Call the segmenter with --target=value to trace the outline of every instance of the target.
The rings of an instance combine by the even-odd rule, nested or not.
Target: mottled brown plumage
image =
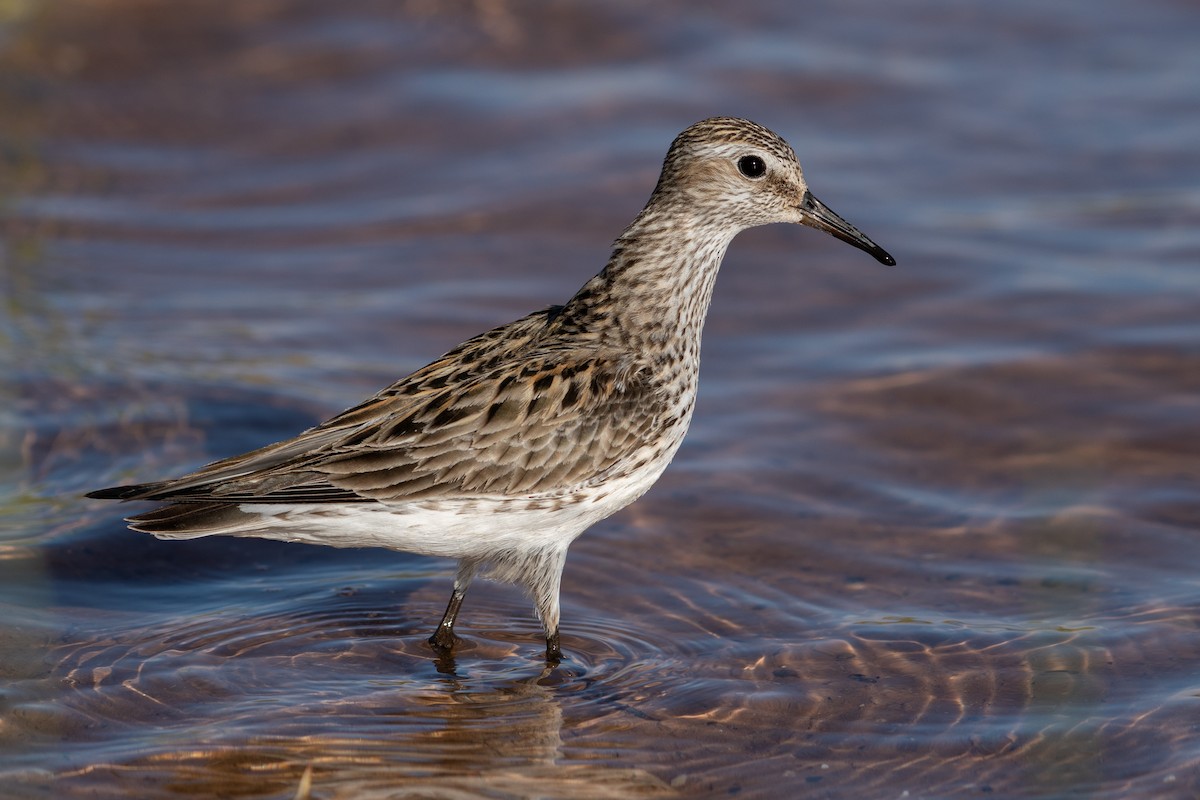
[[[523,585],[533,597],[547,635],[547,659],[558,660],[558,585],[568,545],[587,527],[637,498],[659,477],[686,434],[695,397],[701,334],[719,264],[733,235],[749,226],[793,221],[825,230],[891,264],[892,257],[811,196],[789,145],[773,133],[744,119],[715,118],[692,125],[674,140],[651,200],[615,244],[609,263],[564,306],[551,307],[475,337],[364,402],[289,440],[214,463],[178,479],[97,491],[88,496],[111,499],[165,501],[166,506],[129,518],[132,528],[169,539],[222,534],[350,546],[380,546],[459,559],[459,571],[450,605],[431,643],[446,651],[454,643],[453,626],[468,584],[478,571]]]

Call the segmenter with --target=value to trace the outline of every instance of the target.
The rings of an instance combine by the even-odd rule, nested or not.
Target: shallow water
[[[1200,794],[1200,469],[1200,199],[1199,12],[1185,2],[1040,4],[848,3],[800,14],[794,4],[361,3],[351,7],[282,0],[238,4],[70,1],[0,5],[0,206],[4,214],[3,405],[0,409],[0,783],[9,797],[856,797],[1188,798]],[[171,474],[296,433],[488,327],[565,298],[603,264],[609,244],[647,198],[668,142],[685,124],[714,113],[751,116],[795,144],[815,194],[897,256],[892,270],[811,229],[774,227],[743,233],[728,253],[707,330],[700,402],[689,439],[656,489],[576,542],[564,576],[564,665],[546,672],[529,604],[511,587],[474,586],[459,624],[466,641],[453,662],[437,660],[423,643],[447,601],[453,565],[416,556],[237,540],[162,542],[126,531],[119,506],[80,499],[89,488]]]

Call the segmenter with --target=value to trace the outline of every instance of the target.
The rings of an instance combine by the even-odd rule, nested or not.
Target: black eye
[[[749,178],[758,178],[765,174],[766,168],[765,162],[759,156],[748,155],[740,158],[737,163],[739,171],[745,176]]]

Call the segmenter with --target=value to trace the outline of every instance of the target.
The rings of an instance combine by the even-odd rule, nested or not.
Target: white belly
[[[489,560],[497,555],[565,548],[587,528],[633,502],[651,487],[665,469],[675,451],[675,447],[636,471],[561,496],[491,497],[423,501],[389,505],[383,503],[309,504],[239,504],[238,509],[246,515],[246,525],[220,533],[343,547],[382,547],[438,557]]]

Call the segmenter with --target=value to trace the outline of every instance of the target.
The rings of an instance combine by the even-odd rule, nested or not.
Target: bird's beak
[[[856,228],[827,207],[810,192],[806,190],[803,196],[799,207],[802,214],[802,224],[830,233],[837,238],[854,246],[870,254],[883,264],[891,266],[896,264],[895,259]]]

